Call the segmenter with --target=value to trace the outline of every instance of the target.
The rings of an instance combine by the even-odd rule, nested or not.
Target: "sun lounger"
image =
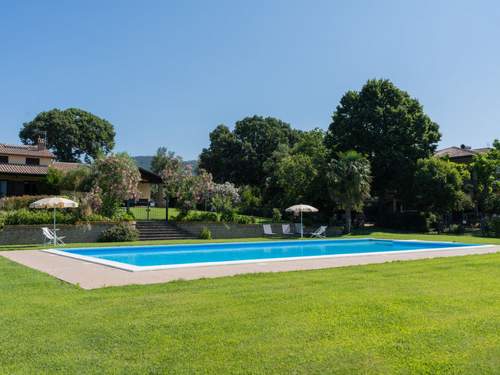
[[[296,234],[292,232],[290,224],[282,224],[282,231],[283,235],[294,235]]]
[[[320,238],[325,238],[326,236],[325,237],[327,226],[320,226],[320,227],[311,233],[310,234],[311,237]]]
[[[272,231],[272,228],[270,224],[263,224],[263,229],[264,235],[275,235],[277,234]]]

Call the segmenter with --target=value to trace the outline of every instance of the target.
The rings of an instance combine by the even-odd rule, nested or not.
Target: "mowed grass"
[[[500,254],[492,254],[298,272],[272,273],[142,286],[119,287],[85,291],[44,274],[0,258],[0,373],[11,374],[104,374],[108,373],[139,374],[152,373],[167,374],[331,374],[392,374],[497,374],[500,367]]]

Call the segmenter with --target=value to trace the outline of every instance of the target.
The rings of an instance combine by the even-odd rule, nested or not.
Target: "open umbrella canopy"
[[[290,207],[285,210],[287,212],[291,212],[295,214],[299,214],[300,212],[301,228],[301,239],[303,236],[303,220],[302,213],[305,212],[318,212],[319,210],[315,207],[303,204],[297,204],[299,205],[294,205]]]
[[[51,197],[49,198],[45,198],[34,202],[30,204],[29,208],[42,209],[53,209],[53,236],[54,246],[57,246],[57,240],[56,217],[56,209],[61,208],[78,208],[78,203],[74,201],[65,198],[59,197]]]
[[[42,209],[57,208],[78,208],[78,203],[68,199],[60,197],[51,197],[49,198],[45,198],[34,202],[30,204],[30,208]]]
[[[316,208],[312,206],[303,204],[296,204],[298,205],[294,205],[286,209],[286,212],[300,213],[303,212],[316,212],[320,211]]]

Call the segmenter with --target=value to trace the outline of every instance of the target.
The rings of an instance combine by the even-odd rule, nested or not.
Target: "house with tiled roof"
[[[78,163],[62,162],[56,161],[54,154],[47,148],[43,139],[39,139],[37,145],[10,145],[0,143],[0,197],[24,195],[35,195],[41,193],[41,185],[44,178],[48,173],[50,167],[63,171],[68,171],[82,166],[85,164]],[[161,178],[152,172],[139,168],[141,175],[141,181],[139,185],[140,197],[138,198],[149,200],[151,197],[151,185],[161,183]]]
[[[436,151],[435,156],[440,157],[447,157],[452,161],[458,163],[470,163],[475,155],[487,153],[492,149],[490,148],[479,148],[473,149],[469,147],[463,145],[460,147],[450,147]]]

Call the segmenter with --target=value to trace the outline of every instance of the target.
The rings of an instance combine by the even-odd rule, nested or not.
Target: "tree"
[[[470,166],[472,178],[473,192],[472,196],[477,213],[486,211],[497,212],[500,201],[500,141],[496,140],[493,143],[493,149],[489,152],[485,154],[479,154],[474,156],[473,161]]]
[[[311,191],[311,187],[314,183],[319,172],[316,167],[311,157],[305,154],[300,153],[295,155],[289,155],[279,160],[274,171],[274,175],[277,185],[283,192],[279,206],[283,207],[308,200],[309,192]]]
[[[115,134],[112,124],[107,121],[81,109],[74,108],[70,108],[65,110],[54,109],[46,112],[41,112],[31,121],[24,124],[19,134],[21,141],[25,144],[36,144],[39,138],[46,134],[47,138],[47,147],[52,150],[59,161],[72,162],[80,161],[82,157],[87,162],[107,154],[113,149]]]
[[[217,182],[230,181],[239,185],[245,185],[262,186],[265,181],[264,164],[281,143],[290,146],[296,142],[299,132],[292,129],[290,125],[278,119],[270,117],[253,116],[237,121],[233,133],[224,125],[220,125],[210,133],[210,145],[208,149],[203,149],[200,158],[200,167],[211,173]]]
[[[366,200],[370,197],[371,173],[370,162],[363,156],[355,151],[349,151],[345,153],[339,153],[335,159],[332,159],[328,166],[327,178],[329,191],[332,198],[341,208],[345,210],[345,231],[350,234],[351,228],[351,216],[353,210],[361,210]]]
[[[113,217],[123,201],[131,199],[136,199],[139,193],[138,186],[141,176],[136,164],[132,158],[125,153],[119,153],[103,158],[97,159],[92,166],[92,175],[94,183],[101,195],[102,201],[102,206],[101,211],[104,216]]]
[[[466,198],[464,192],[462,191],[463,181],[462,175],[456,165],[452,162],[434,157],[426,159],[420,159],[417,163],[417,169],[415,177],[415,189],[418,208],[424,211],[433,212],[442,215],[450,213],[454,210],[460,210],[463,203]]]
[[[372,168],[373,178],[372,193],[379,198],[380,205],[389,196],[405,200],[410,204],[413,197],[412,190],[414,174],[416,170],[417,160],[432,156],[440,139],[439,127],[424,112],[420,103],[406,92],[401,90],[388,80],[369,80],[360,91],[348,91],[342,98],[334,113],[324,142],[332,154],[341,151],[354,150],[367,156]]]

